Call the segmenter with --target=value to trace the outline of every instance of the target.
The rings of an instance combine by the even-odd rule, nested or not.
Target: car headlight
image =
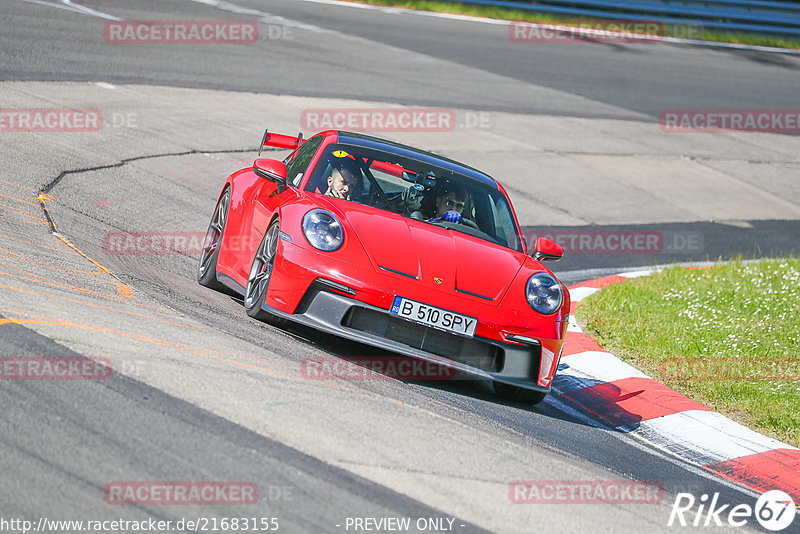
[[[555,278],[548,274],[543,272],[532,275],[529,279],[526,285],[526,298],[531,307],[536,311],[542,314],[552,314],[558,309],[562,302],[562,290]]]
[[[334,215],[327,211],[320,209],[314,209],[305,214],[302,221],[302,226],[303,232],[306,238],[311,245],[320,250],[327,251],[334,251],[341,247],[343,240],[343,230],[341,225]]]

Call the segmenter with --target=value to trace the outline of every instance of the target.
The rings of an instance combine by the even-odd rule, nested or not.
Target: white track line
[[[332,33],[339,34],[339,32],[322,28],[318,26],[297,21],[256,9],[243,7],[224,0],[191,0],[191,1],[214,7],[221,10],[243,15],[249,15],[254,17],[258,17],[261,22],[283,26],[301,30],[305,30],[320,33]]]
[[[118,21],[122,20],[121,18],[106,14],[81,5],[77,5],[71,0],[61,0],[62,4],[69,6],[75,9],[79,12],[91,15],[109,20],[113,20]]]
[[[104,13],[100,12],[84,6],[74,4],[71,0],[60,0],[60,3],[49,2],[42,0],[19,0],[26,2],[49,7],[66,10],[74,12],[98,17],[109,20],[119,21],[123,19]]]

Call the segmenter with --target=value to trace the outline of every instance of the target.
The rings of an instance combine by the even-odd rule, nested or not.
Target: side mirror
[[[286,165],[281,161],[263,158],[254,160],[253,169],[256,174],[261,177],[272,181],[277,184],[279,193],[284,191],[287,186],[287,172]]]
[[[555,242],[544,237],[538,237],[536,241],[534,251],[532,255],[534,258],[540,261],[553,260],[560,260],[563,256],[563,248]]]

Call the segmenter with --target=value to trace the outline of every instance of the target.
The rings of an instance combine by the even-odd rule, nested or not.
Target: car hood
[[[449,290],[498,303],[527,258],[524,254],[470,235],[389,213],[376,214],[374,210],[354,208],[341,211],[346,223],[362,244],[374,266],[377,270],[416,279],[425,285],[441,290]]]

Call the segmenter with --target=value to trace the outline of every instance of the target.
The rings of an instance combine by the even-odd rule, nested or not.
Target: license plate
[[[466,336],[473,337],[477,323],[477,319],[401,297],[395,296],[390,312],[402,318],[428,326]]]

